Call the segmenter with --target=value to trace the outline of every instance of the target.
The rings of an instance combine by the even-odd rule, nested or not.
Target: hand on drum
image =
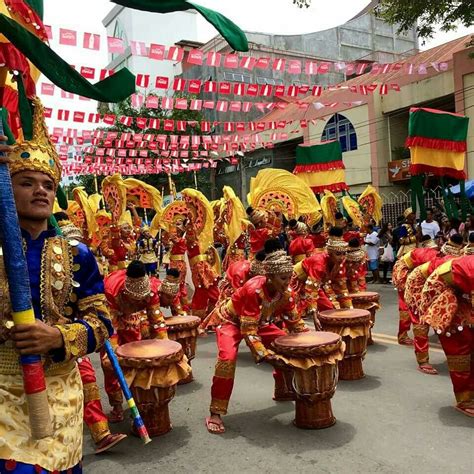
[[[286,363],[283,361],[279,355],[269,350],[269,354],[263,359],[275,368],[281,368],[286,367]]]
[[[317,331],[321,331],[322,329],[322,327],[318,317],[318,311],[315,309],[313,309],[309,311],[309,313],[311,316],[313,320],[316,332]]]

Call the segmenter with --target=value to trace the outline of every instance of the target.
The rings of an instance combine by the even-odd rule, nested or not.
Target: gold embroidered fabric
[[[93,382],[92,383],[88,383],[83,385],[84,397],[84,403],[88,403],[88,402],[96,400],[100,400],[100,391],[98,386],[97,383]]]
[[[222,400],[214,398],[213,398],[211,402],[210,408],[210,412],[216,414],[223,415],[227,414],[228,404],[229,404],[229,400]]]
[[[236,366],[236,361],[222,360],[217,360],[215,367],[215,371],[214,376],[229,379],[233,379],[235,374]]]
[[[87,344],[88,336],[86,327],[82,324],[78,323],[70,323],[72,324],[55,325],[60,331],[63,337],[65,357],[64,358],[65,361],[84,356],[87,354]]]
[[[449,371],[454,372],[469,372],[471,369],[471,355],[446,355],[447,363]]]
[[[111,433],[109,427],[108,421],[98,421],[91,425],[89,425],[89,429],[94,442],[94,443],[98,443],[108,435]]]
[[[66,470],[80,462],[82,457],[83,395],[81,379],[76,365],[67,364],[63,370],[55,375],[47,375],[47,393],[54,432],[52,436],[41,440],[35,441],[31,439],[28,412],[24,392],[23,379],[21,375],[6,375],[0,374],[0,459],[14,459],[18,462],[41,466],[49,471]]]

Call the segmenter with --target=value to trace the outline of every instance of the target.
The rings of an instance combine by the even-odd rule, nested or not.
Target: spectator
[[[372,224],[367,224],[367,233],[364,240],[366,245],[366,249],[368,260],[368,269],[372,271],[373,277],[372,283],[379,283],[379,246],[380,240],[377,233],[374,229]]]
[[[392,237],[392,246],[394,251],[394,255],[396,256],[398,252],[399,244],[400,232],[404,221],[404,217],[400,215],[397,219],[397,227],[393,230]]]
[[[430,207],[426,211],[426,220],[422,221],[420,226],[421,228],[421,236],[429,235],[431,239],[435,239],[437,234],[441,230],[438,222],[434,220],[433,215],[433,211]]]
[[[394,260],[393,239],[393,227],[391,223],[384,223],[379,233],[378,232],[378,237],[380,240],[380,245],[383,246],[383,251],[382,255],[380,259],[383,273],[382,283],[390,283],[387,277],[388,271],[393,265]]]
[[[465,223],[462,223],[459,229],[459,231],[463,237],[464,241],[468,242],[471,234],[474,234],[474,215],[469,215]]]

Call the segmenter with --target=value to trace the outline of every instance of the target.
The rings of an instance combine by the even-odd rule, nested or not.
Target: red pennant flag
[[[318,74],[324,74],[329,73],[331,65],[331,63],[323,62],[319,64],[318,70]]]
[[[56,137],[63,136],[64,132],[64,129],[59,127],[54,127],[53,130],[53,136],[58,136]]]
[[[214,101],[210,100],[207,100],[203,101],[203,108],[210,109],[214,109],[215,103]]]
[[[150,80],[150,75],[146,74],[137,74],[136,77],[136,84],[138,87],[147,88],[148,88]]]
[[[246,94],[250,96],[257,96],[258,94],[258,85],[256,84],[249,84],[247,87],[247,89]]]
[[[321,96],[323,89],[323,87],[318,85],[317,85],[313,87],[312,91],[312,95],[317,97]]]
[[[54,84],[46,83],[42,83],[41,86],[41,93],[42,95],[53,96],[54,94],[55,86]]]
[[[396,92],[400,92],[401,88],[400,90],[400,85],[397,83],[394,83],[390,84],[390,89],[396,91]]]
[[[100,114],[96,113],[89,113],[88,116],[88,122],[93,123],[99,123],[100,119]]]
[[[308,61],[305,64],[305,73],[309,75],[314,75],[318,73],[318,62]]]
[[[100,35],[96,34],[88,33],[84,33],[83,42],[83,48],[93,50],[99,50],[100,48]]]
[[[186,80],[185,80],[181,78],[175,78],[173,84],[173,90],[177,91],[181,91],[180,92],[185,90]]]
[[[114,70],[108,69],[101,69],[99,77],[100,80],[104,80],[104,79],[113,75],[114,74]]]
[[[291,97],[295,97],[297,96],[299,91],[299,87],[298,86],[290,85],[292,86],[288,86],[287,95]]]
[[[52,31],[52,27],[49,25],[44,25],[44,28],[48,39],[51,40],[53,39]]]
[[[187,110],[188,106],[187,99],[185,98],[179,98],[175,99],[175,104],[174,108],[176,109],[183,110]]]
[[[229,82],[220,82],[219,85],[219,93],[227,95],[231,93],[231,86]]]
[[[272,95],[272,93],[273,89],[271,85],[262,85],[260,88],[260,96],[262,96],[267,97]]]
[[[225,122],[224,125],[224,131],[227,132],[233,132],[234,130],[234,123],[232,122]]]
[[[67,121],[69,120],[70,111],[69,110],[59,109],[57,113],[57,118],[58,120]]]
[[[234,95],[238,95],[240,96],[244,95],[245,91],[245,84],[243,83],[237,83],[235,84],[234,85]]]
[[[159,97],[150,95],[146,97],[145,107],[152,109],[157,109],[159,106]]]
[[[61,98],[68,99],[74,99],[74,94],[71,93],[66,91],[61,90]]]
[[[120,116],[119,119],[119,123],[120,123],[124,125],[129,127],[131,126],[133,122],[133,118],[128,116]]]
[[[168,60],[176,62],[180,62],[183,60],[184,56],[184,49],[176,46],[173,46],[169,48],[166,58]]]
[[[138,128],[143,129],[147,128],[147,118],[143,117],[137,117],[136,120],[136,124]]]
[[[83,123],[85,118],[85,112],[75,111],[73,115],[73,121],[76,122]]]
[[[144,56],[144,57],[148,56],[148,53],[146,45],[144,42],[136,41],[131,40],[130,43],[131,51],[132,55],[137,56]]]
[[[272,66],[273,70],[278,71],[284,71],[285,69],[286,62],[285,59],[279,58],[280,59],[275,59]]]
[[[105,114],[103,117],[103,122],[109,125],[114,125],[116,117],[114,114]]]
[[[162,100],[161,104],[161,108],[165,110],[172,110],[173,108],[174,102],[173,98],[171,98],[163,97]]]
[[[216,108],[217,111],[220,112],[227,112],[229,103],[230,102],[223,100],[219,101],[217,101]]]
[[[176,127],[177,131],[185,132],[187,127],[187,122],[183,120],[180,120],[176,122]]]
[[[164,130],[167,131],[174,131],[174,120],[169,119],[165,119],[167,120],[164,120]]]
[[[82,66],[80,70],[80,74],[85,78],[90,79],[94,79],[95,77],[95,68],[88,67]]]
[[[215,67],[220,67],[221,61],[221,54],[213,51],[207,54],[207,59],[206,63],[208,66]]]
[[[165,46],[163,45],[151,43],[149,49],[148,56],[150,59],[159,60],[164,60],[165,54]]]
[[[73,46],[77,46],[77,32],[73,30],[66,29],[60,28],[60,33],[59,44]]]
[[[193,49],[189,51],[187,58],[187,62],[188,64],[201,65],[203,64],[203,53],[201,50],[197,49]]]
[[[274,95],[277,97],[281,97],[285,95],[285,86],[283,85],[276,85],[275,87],[275,91]]]
[[[242,103],[239,101],[231,101],[229,106],[229,110],[232,111],[236,112],[240,112],[242,107]]]
[[[309,85],[303,85],[299,86],[299,94],[307,94],[309,90]]]
[[[188,88],[188,92],[192,94],[199,94],[201,90],[201,86],[202,84],[201,80],[192,79],[194,80],[189,80]]]
[[[254,67],[256,63],[256,59],[254,57],[244,56],[240,61],[240,67],[249,70],[253,70]]]
[[[291,60],[289,61],[288,62],[288,73],[293,74],[301,74],[301,61],[297,60]]]
[[[204,84],[204,92],[209,93],[216,93],[217,91],[217,82],[213,81],[206,81]]]
[[[168,89],[169,85],[169,79],[168,77],[158,76],[156,78],[155,87],[158,89]]]
[[[190,102],[190,110],[197,111],[201,110],[202,108],[202,100],[198,99],[192,99]]]
[[[225,56],[224,63],[224,67],[227,68],[234,69],[239,67],[239,56],[235,54],[228,54]]]
[[[44,117],[47,118],[51,118],[52,116],[52,108],[49,108],[45,107],[44,110]]]
[[[132,94],[131,97],[131,103],[132,107],[137,108],[139,108],[143,106],[144,102],[144,96],[141,94]]]
[[[388,91],[388,85],[386,84],[381,84],[380,87],[379,91],[380,95],[387,95]]]
[[[252,102],[243,102],[242,105],[242,112],[244,112],[246,113],[250,111],[252,107]]]
[[[201,127],[200,127],[202,132],[206,132],[206,133],[210,132],[211,126],[210,127],[210,122],[206,121],[202,121],[201,123]]]
[[[123,54],[125,50],[124,43],[123,45],[123,41],[121,38],[111,37],[107,37],[107,41],[108,53],[113,54]]]
[[[270,58],[268,57],[259,57],[257,61],[255,67],[259,69],[268,69],[268,68],[270,64]]]
[[[426,64],[423,63],[418,65],[418,74],[422,75],[427,74],[427,69]]]

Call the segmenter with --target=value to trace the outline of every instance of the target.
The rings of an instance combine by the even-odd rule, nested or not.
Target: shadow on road
[[[466,416],[459,412],[455,410],[454,406],[447,406],[443,407],[438,410],[438,416],[441,422],[446,426],[474,428],[474,418]]]
[[[374,390],[381,386],[381,382],[378,377],[367,375],[362,379],[351,381],[345,381],[339,380],[338,385],[338,389],[347,392],[354,392]]]

